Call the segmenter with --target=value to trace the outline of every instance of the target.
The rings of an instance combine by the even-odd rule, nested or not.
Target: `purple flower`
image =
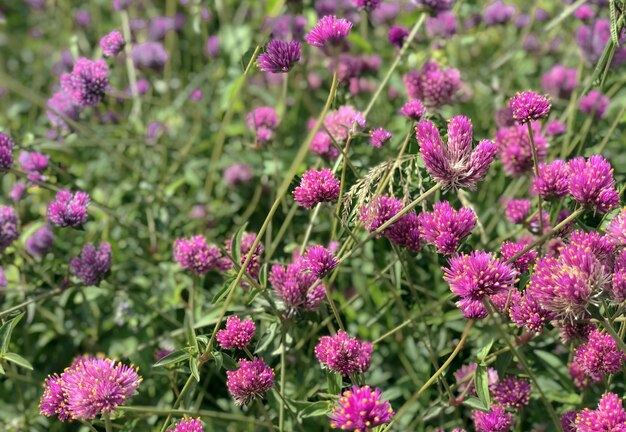
[[[577,416],[577,411],[568,411],[561,415],[560,422],[563,432],[576,432],[577,430],[575,425],[575,421]]]
[[[416,135],[420,148],[420,152],[427,170],[434,179],[442,184],[445,189],[454,189],[467,188],[475,191],[477,182],[484,177],[495,156],[496,148],[494,144],[487,140],[482,140],[476,148],[472,149],[472,125],[470,120],[463,116],[456,116],[449,121],[448,128],[448,142],[446,146],[442,141],[439,132],[436,127],[431,121],[425,120],[421,121],[416,128]]]
[[[309,209],[320,203],[333,202],[338,198],[340,186],[340,182],[335,178],[332,172],[327,167],[320,170],[311,169],[303,174],[301,182],[299,186],[295,188],[293,192],[294,198],[299,205]]]
[[[526,199],[512,199],[507,201],[506,206],[505,213],[507,218],[511,223],[516,224],[523,224],[529,215],[532,205],[530,200]]]
[[[334,145],[330,136],[324,131],[321,131],[316,133],[316,134],[311,142],[310,148],[311,152],[317,154],[326,159],[330,160],[334,160],[338,158],[340,152]]]
[[[590,64],[596,64],[600,58],[606,45],[610,38],[610,23],[609,19],[598,19],[587,25],[581,25],[576,29],[575,38],[584,59]],[[626,50],[622,45],[624,36],[624,32],[620,35],[620,46],[616,48],[611,67],[616,67],[622,64],[626,61]]]
[[[306,18],[301,15],[284,14],[273,18],[266,17],[264,24],[265,28],[271,29],[271,37],[277,39],[285,41],[288,40],[302,40],[307,22]]]
[[[419,99],[414,99],[404,104],[400,111],[400,114],[411,119],[411,120],[418,121],[423,117],[425,113],[425,109],[423,105]]]
[[[241,238],[240,248],[241,260],[241,265],[245,262],[249,253],[253,254],[246,268],[249,275],[254,279],[258,279],[261,265],[261,256],[264,251],[264,246],[260,241],[252,252],[251,249],[257,238],[257,234],[252,232],[244,232]],[[232,263],[226,256],[216,263],[219,271],[226,271],[232,267]],[[226,241],[226,247],[229,254],[233,255],[232,246],[232,238]]]
[[[579,109],[582,113],[587,114],[594,115],[595,118],[598,119],[602,118],[610,102],[610,99],[599,91],[597,90],[592,90],[586,95],[581,97],[579,104]]]
[[[565,320],[560,322],[554,322],[555,326],[560,330],[561,339],[563,343],[580,342],[587,342],[589,338],[590,333],[596,329],[595,325],[590,323],[578,323]]]
[[[274,108],[267,106],[263,106],[254,109],[254,110],[247,114],[246,122],[249,129],[255,132],[257,141],[260,144],[264,144],[270,141],[272,137],[273,131],[278,125],[278,120],[276,112]]]
[[[496,132],[495,143],[503,163],[505,172],[509,175],[517,177],[531,171],[534,165],[531,145],[527,127],[523,125],[518,125],[507,128],[500,129]],[[533,132],[534,141],[537,157],[540,162],[544,160],[547,154],[548,146],[548,141],[541,133],[541,126],[539,122],[533,122],[531,125]]]
[[[14,143],[10,136],[4,133],[0,132],[0,169],[10,169],[13,163],[13,151]]]
[[[496,0],[485,7],[483,14],[483,20],[487,26],[491,26],[501,24],[505,24],[510,21],[513,16],[516,12],[515,6],[506,4],[501,0]]]
[[[404,44],[405,39],[409,36],[409,31],[401,26],[394,25],[389,28],[388,34],[388,39],[391,44],[401,48]]]
[[[55,237],[51,227],[49,224],[44,224],[31,235],[25,242],[25,249],[30,255],[36,258],[41,258],[50,250],[53,244]]]
[[[491,410],[486,412],[479,410],[472,411],[472,419],[477,432],[505,432],[511,429],[513,421],[513,416],[511,413],[507,413],[503,407],[498,405],[492,405]]]
[[[227,167],[224,171],[223,176],[225,183],[230,186],[236,186],[248,183],[252,179],[253,175],[252,168],[250,165],[242,163],[237,163]]]
[[[26,184],[22,182],[18,182],[13,186],[10,193],[10,197],[13,202],[17,202],[21,200],[23,197],[26,190]]]
[[[183,420],[178,423],[174,429],[168,429],[168,431],[175,432],[204,432],[203,426],[201,421],[198,417],[198,419],[189,419]]]
[[[84,57],[77,60],[71,73],[61,75],[61,85],[64,92],[71,96],[74,104],[85,107],[98,105],[104,97],[105,93],[109,87],[108,68],[106,64],[103,60],[92,61]]]
[[[150,69],[158,72],[162,71],[169,58],[169,56],[163,44],[156,42],[146,42],[144,43],[133,46],[131,53],[131,57],[135,66],[140,69]]]
[[[519,124],[525,124],[531,121],[539,120],[547,117],[550,111],[551,105],[550,99],[535,92],[527,91],[525,92],[518,93],[509,100],[509,105],[513,112],[513,116]]]
[[[594,211],[601,213],[606,213],[619,205],[619,195],[615,187],[615,182],[613,178],[613,169],[608,161],[607,161],[600,155],[594,155],[586,160],[584,157],[578,157],[569,161],[568,165],[570,173],[569,186],[569,191],[574,200],[584,205],[594,209]]]
[[[569,99],[578,82],[578,77],[577,70],[573,68],[568,68],[562,65],[555,65],[547,72],[542,77],[542,88],[554,98]]]
[[[454,374],[455,380],[457,384],[457,390],[459,394],[466,395],[474,395],[476,391],[474,383],[475,374],[478,364],[471,362],[459,368]],[[499,382],[499,378],[497,370],[491,367],[487,367],[487,376],[488,386],[491,392]]]
[[[276,295],[282,302],[289,316],[290,315],[295,315],[302,311],[311,311],[316,310],[324,298],[326,293],[324,285],[320,283],[316,284],[318,280],[315,275],[308,271],[307,265],[303,257],[300,257],[286,267],[276,264],[272,266],[268,280],[274,289]]]
[[[523,327],[531,333],[540,333],[542,330],[546,322],[553,318],[552,314],[542,308],[535,296],[532,289],[527,289],[519,301],[512,305],[510,312],[511,320],[519,327]]]
[[[433,17],[426,17],[426,32],[429,37],[434,38],[449,39],[457,33],[457,24],[456,15],[450,11],[445,11],[439,13]]]
[[[368,12],[372,12],[380,6],[382,0],[354,0],[357,7],[364,10]]]
[[[322,48],[330,46],[337,46],[344,42],[352,28],[352,23],[345,19],[340,19],[334,16],[328,15],[321,18],[305,37],[306,42],[313,46]]]
[[[413,4],[417,6],[426,8],[433,12],[437,12],[449,10],[451,9],[454,3],[454,0],[411,0]]]
[[[90,26],[91,22],[91,17],[90,13],[86,10],[81,9],[76,11],[74,16],[77,25],[84,28]]]
[[[208,245],[204,236],[198,235],[186,239],[182,238],[175,241],[173,249],[174,259],[183,269],[191,271],[198,275],[202,275],[216,268],[221,257],[221,253],[217,247]]]
[[[274,73],[287,73],[292,67],[292,66],[300,60],[301,52],[301,45],[299,41],[293,39],[290,43],[275,39],[269,42],[264,53],[258,56],[258,63],[259,67],[262,71]]]
[[[223,349],[232,349],[236,348],[243,349],[248,346],[254,336],[256,328],[253,320],[247,319],[242,321],[236,316],[229,316],[227,320],[225,329],[220,330],[216,335],[216,339]]]
[[[85,192],[79,191],[73,194],[68,190],[62,190],[56,193],[55,199],[49,203],[47,211],[47,217],[50,222],[59,227],[77,227],[85,223],[87,216],[87,209],[90,203],[90,196]]]
[[[576,431],[581,432],[596,432],[600,431],[617,432],[623,432],[626,428],[626,412],[623,407],[620,397],[616,394],[612,393],[605,393],[602,397],[596,410],[592,410],[586,409],[578,413],[575,420]]]
[[[274,371],[260,358],[255,358],[251,361],[244,359],[239,360],[239,369],[232,371],[227,371],[227,388],[234,400],[235,404],[239,406],[247,404],[255,399],[263,397],[265,393],[271,389],[274,383]]]
[[[372,232],[376,230],[402,210],[404,206],[400,200],[386,195],[382,195],[373,197],[370,202],[362,207],[360,216],[365,228]],[[387,228],[383,230],[381,234],[397,245],[406,247],[415,252],[419,250],[421,246],[421,238],[419,230],[419,221],[417,215],[413,212],[409,212],[397,220]]]
[[[626,246],[626,207],[621,209],[619,213],[612,219],[607,228],[607,235],[612,238],[615,244],[621,246]]]
[[[125,44],[125,41],[122,35],[119,31],[113,31],[108,34],[102,37],[99,43],[104,55],[107,56],[114,57],[121,51]]]
[[[420,99],[426,107],[436,109],[444,105],[452,103],[454,95],[461,89],[462,83],[460,77],[460,72],[454,68],[449,68],[443,69],[435,60],[424,64],[420,70],[411,71],[404,75],[403,79],[408,96],[412,99]]]
[[[335,257],[332,252],[320,245],[314,245],[307,249],[303,257],[305,267],[317,278],[321,279],[331,271],[338,265],[338,261]]]
[[[563,198],[569,193],[569,180],[570,174],[568,166],[565,161],[556,159],[549,164],[539,163],[539,176],[533,178],[531,188],[532,193],[540,196],[545,199],[556,198]]]
[[[366,122],[361,112],[357,111],[353,106],[349,105],[340,106],[336,111],[332,111],[328,113],[324,121],[324,126],[330,135],[337,143],[341,143],[348,139],[349,134],[354,132],[361,128],[365,127]]]
[[[512,263],[519,273],[525,273],[535,261],[537,257],[537,252],[532,249],[523,254]],[[522,241],[516,242],[505,241],[501,247],[501,253],[503,257],[507,261],[520,252],[527,246],[527,242]]]
[[[553,136],[560,135],[566,132],[567,131],[567,127],[564,123],[560,121],[555,119],[555,120],[548,121],[545,126],[545,134],[548,136]]]
[[[586,21],[589,20],[595,16],[595,12],[590,4],[586,3],[582,5],[574,12],[574,16],[578,19],[582,21]]]
[[[370,132],[370,145],[374,147],[381,147],[393,137],[392,133],[382,128],[378,128]]]
[[[214,35],[215,36],[209,36],[206,42],[204,52],[207,57],[211,58],[215,58],[219,55],[220,45],[219,37]]]
[[[371,360],[372,344],[355,338],[350,338],[345,331],[340,330],[335,336],[327,336],[321,337],[319,342],[315,349],[316,356],[320,362],[329,369],[339,373],[344,376],[348,376],[354,373],[364,373],[369,369]]]
[[[519,409],[529,404],[531,390],[531,386],[528,380],[513,376],[509,376],[500,381],[493,390],[493,397],[495,402],[505,408]]]
[[[446,201],[440,201],[434,205],[432,213],[427,212],[423,212],[418,216],[421,236],[428,242],[437,247],[438,252],[444,254],[451,254],[455,253],[461,241],[470,234],[476,223],[476,215],[471,209],[463,208],[457,211]]]
[[[18,160],[24,171],[31,173],[44,171],[48,166],[49,156],[43,154],[38,152],[33,152],[21,151]]]
[[[69,94],[62,91],[57,91],[47,102],[47,108],[46,113],[51,125],[64,131],[68,131],[71,129],[66,119],[77,121],[80,115],[81,110],[81,106],[75,103],[73,97]]]
[[[591,380],[595,382],[600,382],[604,375],[618,373],[626,361],[626,353],[622,352],[611,335],[603,333],[596,329],[589,334],[587,343],[580,346],[576,351],[573,360],[580,368],[583,373]]]
[[[496,125],[500,128],[508,128],[516,125],[516,121],[513,117],[513,113],[510,107],[508,105],[498,109],[495,116]]]
[[[201,101],[203,97],[203,93],[201,89],[197,88],[193,90],[189,96],[189,100],[193,102],[197,102]]]
[[[376,426],[388,423],[395,414],[388,401],[384,400],[382,392],[377,388],[373,390],[368,386],[360,387],[354,386],[349,390],[345,390],[333,410],[328,416],[331,421],[331,428],[346,430],[367,431]]]
[[[61,377],[56,374],[47,377],[44,383],[44,392],[40,400],[39,409],[41,414],[48,417],[58,416],[59,420],[64,421],[70,420],[73,418],[68,405],[67,396],[63,390],[63,382]]]
[[[174,17],[168,16],[158,16],[151,19],[148,25],[148,40],[153,41],[162,41],[170,31],[179,31],[184,25],[186,20],[185,15],[181,13],[177,13]]]
[[[91,244],[86,244],[83,248],[79,257],[72,258],[70,265],[71,272],[81,280],[86,286],[98,286],[110,271],[111,267],[111,259],[112,257],[110,244],[105,242],[100,244],[97,248]]]
[[[133,1],[134,0],[112,0],[112,6],[115,11],[119,11],[128,9],[131,5]]]

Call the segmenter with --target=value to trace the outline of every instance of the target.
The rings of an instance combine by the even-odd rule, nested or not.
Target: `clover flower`
[[[586,159],[583,157],[578,157],[569,161],[568,165],[570,173],[569,186],[569,192],[574,199],[581,204],[589,207],[600,213],[606,213],[619,205],[619,195],[615,187],[615,181],[613,177],[613,169],[608,161],[599,155],[594,155]]]
[[[512,262],[517,271],[521,273],[525,273],[535,261],[537,257],[537,253],[533,248],[523,254]],[[504,241],[501,247],[501,253],[503,257],[507,261],[520,252],[527,246],[528,242],[526,241],[513,242],[509,241]]]
[[[55,199],[49,203],[47,211],[47,217],[50,222],[59,227],[77,227],[85,223],[87,216],[87,209],[90,203],[90,196],[85,192],[79,191],[73,194],[68,190],[62,190],[56,193]]]
[[[498,383],[493,390],[493,397],[495,402],[505,408],[519,409],[524,406],[528,405],[531,391],[531,386],[529,381],[525,379],[512,376],[508,376]]]
[[[162,43],[158,42],[144,42],[133,46],[131,53],[131,56],[134,66],[140,69],[149,69],[160,73],[169,59],[169,55]]]
[[[248,346],[254,336],[256,328],[252,319],[247,319],[242,321],[236,316],[231,316],[227,318],[225,329],[219,330],[215,338],[223,349],[232,349],[236,348],[243,349]]]
[[[384,400],[382,392],[377,388],[373,390],[368,386],[359,387],[354,385],[350,390],[345,390],[333,410],[328,416],[332,422],[330,427],[345,430],[367,431],[374,427],[388,423],[395,414],[388,401]]]
[[[278,264],[273,265],[268,279],[275,292],[277,297],[281,300],[286,310],[288,315],[295,315],[302,311],[312,311],[317,309],[325,296],[325,289],[324,285],[320,283],[313,287],[319,279],[313,273],[309,272],[307,265],[303,257],[299,257],[286,267]]]
[[[575,421],[576,431],[581,432],[591,432],[604,431],[619,432],[626,429],[626,412],[623,407],[620,397],[614,393],[607,392],[602,397],[596,410],[586,409],[577,413]]]
[[[568,68],[558,63],[542,76],[542,88],[554,98],[569,99],[578,82],[578,73],[576,68]]]
[[[203,426],[201,421],[198,417],[198,419],[189,419],[183,420],[176,425],[174,429],[168,429],[168,431],[175,432],[204,432]]]
[[[217,247],[208,245],[205,236],[197,235],[186,239],[185,238],[177,239],[174,244],[173,251],[174,259],[183,269],[192,271],[197,275],[202,275],[216,268],[221,257],[221,253]]]
[[[82,107],[96,106],[100,103],[109,87],[109,80],[108,76],[109,70],[106,64],[103,60],[92,61],[84,57],[78,59],[74,65],[72,72],[61,76],[61,85],[64,92],[70,95],[75,104]]]
[[[412,99],[420,99],[425,107],[436,109],[453,101],[453,98],[461,88],[462,84],[459,71],[454,68],[442,68],[436,61],[431,61],[424,64],[420,70],[411,71],[404,75],[403,79],[408,96]]]
[[[370,140],[369,142],[371,146],[376,147],[382,147],[386,143],[393,137],[392,133],[382,128],[378,128],[370,132]]]
[[[271,139],[274,131],[277,127],[279,123],[275,109],[269,106],[263,106],[254,109],[254,110],[247,114],[246,121],[248,128],[256,133],[256,139],[259,144],[263,144],[268,143]]]
[[[608,106],[610,102],[610,99],[598,90],[592,90],[586,95],[581,97],[578,106],[580,111],[585,114],[593,114],[596,119],[599,119],[603,117]]]
[[[505,172],[509,175],[517,177],[532,171],[534,165],[532,149],[527,127],[523,125],[517,125],[506,128],[502,128],[497,131],[494,141],[503,164]],[[548,141],[541,133],[541,124],[534,121],[531,125],[538,162],[542,162],[547,157]]]
[[[0,132],[0,168],[5,170],[10,169],[13,163],[13,151],[14,143],[10,136],[4,133]]]
[[[13,243],[19,237],[19,218],[14,208],[9,206],[0,206],[0,251],[2,251]]]
[[[112,57],[116,56],[123,48],[126,43],[122,34],[118,31],[113,31],[108,34],[102,37],[99,43],[103,53],[105,56]]]
[[[321,279],[331,271],[338,265],[338,261],[335,257],[332,252],[320,245],[315,245],[308,248],[303,256],[303,262],[306,267],[316,278]]]
[[[265,52],[258,56],[258,66],[263,71],[273,73],[287,73],[292,67],[292,66],[300,60],[301,52],[301,45],[299,41],[295,40],[287,42],[281,40],[273,39],[268,44]]]
[[[101,243],[97,248],[91,244],[86,244],[83,248],[79,257],[74,257],[70,263],[70,271],[75,275],[87,286],[98,286],[101,281],[106,277],[111,268],[111,247],[109,243]]]
[[[372,344],[368,342],[362,341],[357,338],[352,338],[344,331],[340,330],[335,336],[327,336],[321,337],[319,342],[315,349],[315,354],[319,361],[329,369],[339,373],[344,376],[348,376],[354,373],[362,373],[368,370],[371,362]]]
[[[512,110],[514,119],[520,124],[525,124],[529,122],[546,118],[550,112],[551,104],[550,100],[544,96],[534,92],[527,91],[525,92],[518,93],[509,100],[509,105]]]
[[[303,174],[300,186],[296,187],[293,192],[295,201],[301,206],[309,209],[320,203],[333,202],[338,198],[340,186],[340,182],[335,178],[332,172],[327,167],[320,170],[311,169]]]
[[[330,15],[323,16],[305,37],[305,41],[311,45],[320,48],[337,46],[343,43],[349,34],[352,28],[352,23],[348,20]]]
[[[425,109],[423,105],[419,99],[413,99],[408,102],[404,104],[400,111],[400,114],[411,119],[411,120],[418,121],[423,117],[425,113]]]
[[[271,389],[274,384],[274,371],[260,358],[254,358],[250,360],[243,359],[239,360],[239,369],[232,371],[227,371],[227,387],[236,405],[246,405],[255,399],[263,397],[267,391]]]
[[[399,48],[403,46],[405,41],[409,34],[408,30],[400,26],[392,25],[388,32],[388,39],[391,44]]]
[[[600,382],[605,375],[612,374],[619,372],[626,361],[626,353],[622,352],[611,335],[599,331],[596,329],[589,334],[587,342],[579,347],[576,351],[573,360],[580,368],[583,373],[592,381],[596,382]]]
[[[457,211],[446,201],[441,201],[434,204],[432,212],[423,212],[418,215],[421,237],[436,247],[439,253],[446,254],[451,254],[455,253],[461,241],[470,234],[476,223],[476,215],[471,209],[463,208]]]
[[[25,249],[30,255],[36,258],[42,258],[51,248],[55,238],[52,228],[49,224],[44,224],[28,237],[25,242]]]
[[[503,407],[499,405],[492,405],[491,410],[486,412],[479,410],[474,410],[472,413],[472,419],[477,432],[505,432],[511,429],[513,421],[513,416],[511,413],[507,413]]]
[[[569,193],[569,184],[570,172],[567,163],[558,159],[548,164],[540,163],[538,169],[538,176],[534,177],[532,181],[531,190],[533,194],[538,195],[545,199],[556,198],[563,198]]]

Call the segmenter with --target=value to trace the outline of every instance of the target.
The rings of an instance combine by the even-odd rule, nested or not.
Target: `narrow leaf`
[[[33,370],[33,366],[24,358],[16,353],[10,353],[6,352],[8,353],[3,354],[3,359],[7,361],[11,362],[17,365],[30,370]]]
[[[179,350],[165,356],[156,362],[152,367],[161,367],[169,365],[178,363],[187,359],[190,357],[190,352],[183,350]]]
[[[239,367],[238,363],[230,356],[228,354],[222,353],[223,363],[223,365],[224,369],[229,370],[237,370]]]
[[[330,403],[327,401],[319,401],[317,402],[313,402],[301,410],[298,411],[298,417],[304,419],[304,418],[320,416],[326,415],[330,411],[331,407]]]
[[[480,399],[473,397],[469,397],[471,398],[468,398],[463,401],[463,405],[466,405],[472,408],[477,409],[483,411],[488,411],[490,408],[483,405],[483,403]]]
[[[488,409],[491,405],[488,384],[488,376],[487,367],[483,365],[478,365],[476,371],[474,379],[475,386],[477,395],[480,400],[484,406]]]
[[[186,310],[185,318],[184,323],[184,329],[186,338],[188,345],[195,348],[197,354],[199,349],[194,328],[193,327],[193,322],[190,311]]]
[[[485,346],[478,351],[477,356],[477,358],[481,364],[484,361],[493,345],[494,341],[493,337]]]
[[[213,359],[215,360],[216,364],[216,369],[221,369],[221,368],[223,364],[223,357],[221,352],[217,351],[216,351],[212,353]]]
[[[192,375],[198,383],[200,381],[200,377],[198,365],[198,359],[194,357],[190,357],[189,362],[190,370]]]
[[[7,321],[0,327],[0,354],[5,354],[8,350],[9,345],[12,332],[16,325],[17,325],[24,315],[23,311],[22,313]]]

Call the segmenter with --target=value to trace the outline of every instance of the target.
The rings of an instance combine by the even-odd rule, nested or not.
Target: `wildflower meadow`
[[[254,432],[328,431],[385,432],[626,432],[626,1],[617,0],[0,0],[0,432]]]

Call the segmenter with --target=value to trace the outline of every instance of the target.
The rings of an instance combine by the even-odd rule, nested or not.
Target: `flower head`
[[[601,381],[603,376],[609,374],[613,374],[619,372],[626,361],[626,354],[617,346],[615,341],[611,335],[603,333],[596,329],[589,334],[587,343],[580,346],[574,355],[573,362],[578,364],[584,374],[593,381],[597,382]]]
[[[563,134],[567,131],[567,127],[564,123],[560,121],[555,119],[556,120],[551,120],[546,123],[545,130],[545,134],[548,136],[555,136]]]
[[[484,177],[495,156],[496,148],[493,143],[487,140],[482,140],[476,148],[472,149],[472,128],[471,121],[465,116],[456,116],[450,120],[448,127],[448,142],[446,146],[442,141],[439,132],[432,122],[425,120],[421,121],[416,128],[416,135],[420,148],[420,152],[427,170],[432,177],[447,189],[453,189],[466,188],[474,190],[477,182]]]
[[[607,228],[607,235],[614,240],[615,245],[626,246],[626,206],[620,210],[620,212],[612,219]]]
[[[523,125],[516,125],[509,127],[500,129],[496,132],[495,143],[503,163],[505,172],[509,175],[517,177],[531,171],[534,165],[532,149],[527,127]],[[548,141],[541,133],[541,125],[536,121],[531,124],[537,157],[539,162],[543,161],[547,155],[548,145]]]
[[[419,121],[423,117],[425,113],[425,109],[423,105],[419,99],[413,99],[408,102],[404,104],[400,111],[400,114],[411,119],[415,121]]]
[[[383,395],[378,388],[373,390],[368,386],[360,387],[354,386],[349,390],[345,390],[339,399],[337,405],[329,415],[331,422],[331,427],[344,430],[367,431],[376,426],[385,424],[389,422],[394,414],[389,402],[383,399]]]
[[[183,269],[192,271],[198,275],[202,275],[216,268],[221,257],[221,253],[217,247],[208,245],[204,236],[198,235],[187,239],[182,238],[175,241],[173,249],[174,259]]]
[[[340,184],[331,171],[327,167],[320,170],[312,169],[304,173],[300,185],[293,190],[294,198],[298,204],[306,208],[311,208],[320,203],[331,202],[337,200],[339,194]]]
[[[570,173],[569,186],[569,191],[572,197],[579,203],[592,208],[597,212],[601,213],[605,213],[618,206],[619,202],[619,195],[615,187],[615,182],[613,176],[613,170],[609,162],[599,155],[594,155],[586,160],[582,157],[578,157],[569,161],[568,165]]]
[[[252,245],[253,245],[257,238],[257,234],[252,232],[244,232],[241,238],[240,248],[241,260],[242,265],[247,259],[249,253],[253,254],[252,255],[246,268],[247,272],[253,279],[257,279],[259,275],[261,264],[261,256],[264,251],[264,247],[261,241],[258,243],[253,251],[251,252]],[[219,271],[225,271],[232,268],[232,263],[227,257],[223,257],[218,259],[215,265]],[[226,242],[226,247],[229,254],[233,255],[232,246],[232,239],[228,239]],[[246,282],[242,283],[245,287]]]
[[[455,380],[457,384],[457,390],[459,394],[472,395],[476,394],[475,381],[475,375],[478,364],[471,362],[459,368],[454,374]],[[488,386],[491,392],[499,382],[499,378],[497,370],[491,367],[487,367],[487,376]]]
[[[338,262],[333,253],[324,247],[319,245],[314,245],[307,249],[303,257],[304,266],[317,278],[321,279],[337,266]]]
[[[382,147],[386,143],[393,137],[392,133],[382,128],[378,128],[370,132],[370,145],[374,147]]]
[[[24,171],[31,172],[40,172],[45,170],[48,166],[49,156],[43,154],[38,152],[33,152],[21,151],[18,160]]]
[[[562,414],[560,418],[560,422],[563,432],[576,432],[577,430],[575,425],[575,421],[577,416],[577,411],[568,411]]]
[[[539,175],[533,178],[531,189],[532,193],[540,196],[545,199],[554,198],[563,198],[568,194],[569,188],[569,180],[570,174],[568,166],[565,161],[556,159],[549,164],[539,163]]]
[[[114,57],[121,51],[125,44],[124,36],[118,31],[113,31],[108,34],[102,37],[99,43],[103,53],[105,56]]]
[[[49,224],[45,224],[37,229],[25,242],[25,249],[32,257],[41,258],[51,249],[55,237],[51,227]]]
[[[535,261],[537,257],[537,253],[533,248],[520,256],[512,263],[519,273],[525,273]],[[509,260],[524,249],[527,245],[529,243],[524,241],[516,242],[504,241],[501,247],[501,254],[505,260]]]
[[[547,72],[542,77],[542,89],[555,98],[569,99],[578,82],[578,74],[576,69],[572,68],[568,68],[562,65],[555,65]]]
[[[486,6],[483,13],[483,19],[486,25],[490,26],[508,23],[516,13],[516,9],[514,5],[506,4],[501,0],[495,0]]]
[[[474,410],[472,413],[472,418],[477,432],[505,432],[510,430],[512,426],[513,417],[511,413],[507,413],[503,407],[499,405],[492,405],[491,410],[486,412],[479,410]]]
[[[409,31],[401,26],[394,25],[389,28],[388,34],[388,39],[391,44],[400,48],[404,45],[404,40],[409,36]]]
[[[362,207],[360,216],[365,228],[372,232],[378,229],[402,210],[404,206],[402,202],[396,198],[385,195],[373,197],[370,202]],[[409,212],[398,219],[379,234],[382,235],[400,246],[404,246],[413,251],[418,251],[421,246],[421,237],[419,229],[419,221],[417,215],[413,212]]]
[[[237,406],[245,405],[255,399],[263,397],[265,393],[271,389],[274,383],[274,371],[260,358],[254,358],[251,361],[244,359],[239,360],[239,369],[232,371],[227,371],[227,387]]]
[[[600,431],[615,432],[623,432],[626,428],[626,412],[623,407],[620,397],[616,394],[608,392],[604,394],[601,399],[596,410],[592,410],[586,409],[578,413],[575,420],[576,431],[581,432],[596,432]]]
[[[338,143],[342,143],[348,138],[349,134],[354,132],[365,126],[366,122],[361,112],[357,111],[352,105],[344,105],[339,107],[336,111],[329,112],[324,121],[324,126],[334,140]]]
[[[299,41],[295,40],[287,42],[281,40],[273,39],[268,44],[265,52],[258,56],[258,62],[259,68],[263,71],[273,73],[287,73],[292,67],[292,66],[300,60],[301,52],[301,45]]]
[[[85,223],[87,216],[87,211],[90,201],[89,195],[85,192],[79,191],[73,194],[68,190],[62,190],[56,193],[55,200],[49,203],[47,211],[47,217],[50,222],[59,227],[77,227]]]
[[[340,19],[331,15],[327,15],[322,17],[305,37],[306,42],[313,46],[322,48],[324,47],[340,45],[346,39],[352,28],[352,23],[345,19]]]
[[[261,144],[267,143],[271,140],[273,132],[277,127],[279,122],[274,108],[267,106],[262,106],[255,109],[249,113],[245,119],[249,129],[255,132],[257,141]]]
[[[453,98],[461,88],[462,84],[459,71],[454,68],[443,68],[436,62],[432,61],[427,63],[418,71],[411,71],[406,74],[403,79],[408,96],[412,99],[420,99],[426,107],[436,109],[452,102]]]
[[[431,11],[434,12],[446,11],[451,9],[454,3],[454,0],[412,0],[412,3],[417,6],[426,8]]]
[[[345,331],[340,330],[335,336],[325,336],[321,338],[318,344],[315,348],[315,354],[319,361],[331,370],[339,373],[345,377],[353,373],[362,373],[368,370],[370,366],[372,349],[372,344],[355,338],[350,338]]]
[[[134,45],[131,52],[131,57],[135,66],[140,69],[149,69],[160,73],[169,59],[169,56],[163,44],[159,42],[145,42],[143,43]]]
[[[256,328],[252,319],[247,319],[242,321],[236,316],[231,316],[227,318],[225,329],[220,330],[216,335],[216,339],[223,349],[232,349],[236,348],[243,349],[248,346],[254,336]]]
[[[531,288],[527,288],[520,300],[512,305],[510,312],[511,320],[519,327],[523,327],[528,331],[532,333],[540,333],[547,322],[553,318],[553,314],[542,308]]]
[[[16,202],[20,201],[23,197],[26,190],[26,184],[22,182],[19,182],[14,184],[11,190],[9,195],[12,201]]]
[[[204,432],[203,426],[201,421],[198,417],[198,419],[189,419],[183,420],[176,425],[174,429],[168,429],[168,431],[175,432]]]
[[[13,161],[13,151],[14,143],[10,136],[4,133],[0,133],[0,169],[8,169],[12,167]]]
[[[64,91],[58,91],[48,100],[46,105],[47,107],[46,113],[51,125],[62,130],[67,131],[71,129],[66,119],[74,120],[74,121],[78,120],[82,107],[75,102],[72,96]]]
[[[449,39],[457,33],[457,22],[456,15],[450,11],[443,11],[432,17],[426,17],[426,32],[429,37],[434,38]]]
[[[446,201],[440,201],[434,205],[432,213],[427,212],[423,212],[418,215],[421,235],[426,241],[436,246],[439,253],[448,254],[453,254],[457,249],[461,241],[470,234],[476,223],[476,215],[471,209],[463,208],[457,211]]]
[[[598,90],[592,90],[586,95],[581,97],[579,103],[579,109],[582,113],[589,114],[593,114],[597,120],[603,117],[608,106],[610,102],[610,99]]]
[[[11,245],[19,236],[19,218],[13,207],[7,206],[0,206],[0,251]]]
[[[71,96],[75,104],[83,107],[94,106],[98,105],[102,100],[109,86],[109,80],[108,76],[109,70],[106,64],[103,60],[92,61],[86,58],[79,58],[74,65],[73,71],[69,74],[64,74],[61,78],[61,85],[65,93]]]
[[[611,26],[610,19],[597,19],[588,25],[582,25],[577,28],[575,34],[575,38],[584,59],[590,64],[596,64],[600,59],[606,45],[610,38]],[[620,46],[616,48],[611,65],[612,67],[616,67],[622,64],[626,61],[626,49],[622,46],[623,40],[623,35],[618,35],[620,40]]]
[[[500,381],[495,387],[493,391],[493,395],[495,402],[506,408],[518,409],[529,404],[531,390],[531,386],[529,381],[525,379],[513,376],[509,376]]]
[[[62,379],[59,375],[55,374],[47,377],[44,383],[44,392],[40,400],[39,408],[42,415],[50,417],[57,415],[60,421],[66,421],[72,419],[67,400],[67,397],[63,390]]]
[[[71,261],[70,266],[71,272],[75,275],[84,283],[89,286],[97,286],[104,279],[111,268],[111,247],[109,243],[101,243],[97,248],[91,244],[86,244],[82,249],[80,257],[74,257]]]
[[[320,283],[313,287],[319,279],[308,270],[308,266],[303,257],[300,257],[286,267],[278,264],[272,266],[268,280],[274,289],[277,296],[282,302],[286,310],[289,315],[294,315],[302,311],[311,311],[317,309],[325,295],[325,289],[324,285]]]
[[[518,93],[509,100],[509,105],[513,112],[513,116],[519,124],[525,124],[529,122],[546,118],[550,112],[551,104],[550,100],[546,97],[534,92],[527,91],[525,92]]]
[[[253,177],[252,166],[248,164],[240,163],[236,163],[231,165],[224,169],[223,176],[225,183],[230,186],[236,186],[248,183]]]

